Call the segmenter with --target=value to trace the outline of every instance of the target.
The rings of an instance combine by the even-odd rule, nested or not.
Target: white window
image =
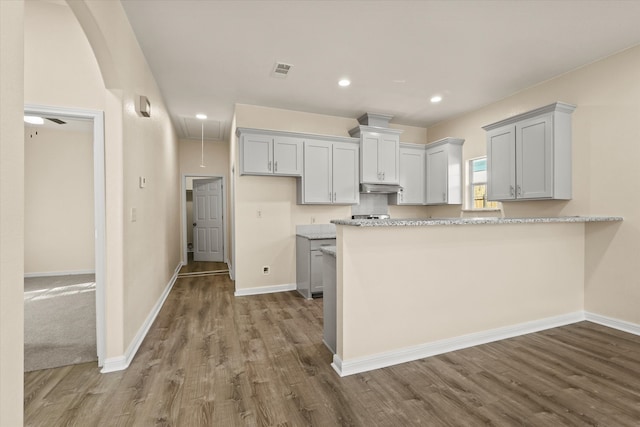
[[[500,207],[498,202],[487,201],[487,161],[486,156],[470,159],[467,163],[467,210],[493,210],[501,208]]]

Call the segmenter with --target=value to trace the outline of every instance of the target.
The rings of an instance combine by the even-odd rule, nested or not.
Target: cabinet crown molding
[[[399,135],[405,131],[403,130],[383,127],[371,126],[360,125],[350,130],[349,131],[350,136],[357,138],[361,137],[360,136],[361,132],[370,132],[386,134],[392,134]]]
[[[447,144],[454,145],[460,145],[460,146],[464,144],[465,139],[459,138],[450,137],[446,137],[439,140],[426,144],[425,147],[426,149],[435,147],[441,145]]]
[[[400,142],[400,147],[403,148],[421,149],[425,149],[427,144],[413,143],[404,142]]]
[[[424,149],[424,150],[446,144],[457,145],[463,145],[465,140],[466,139],[450,137],[446,137],[439,140],[429,143],[422,144],[416,143],[400,142],[400,147],[403,148],[419,149]]]
[[[243,135],[257,135],[280,136],[284,136],[298,138],[305,140],[317,140],[337,142],[342,142],[359,144],[359,139],[357,138],[338,136],[330,135],[314,134],[286,131],[239,127],[236,130],[236,134],[239,138]]]
[[[393,117],[392,115],[376,113],[367,112],[365,113],[357,119],[360,125],[380,127],[388,128],[388,124]]]
[[[487,131],[533,117],[539,116],[539,115],[552,112],[558,112],[570,114],[576,109],[576,105],[565,103],[560,101],[529,111],[483,126],[482,128]]]

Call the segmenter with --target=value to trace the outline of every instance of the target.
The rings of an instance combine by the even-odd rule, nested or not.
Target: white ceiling
[[[354,1],[313,0],[309,1],[121,0],[181,136],[189,137],[185,121],[201,111],[214,121],[212,139],[229,131],[235,102],[356,118],[366,111],[394,115],[393,123],[424,127],[485,105],[543,81],[640,43],[640,1],[560,0]],[[286,79],[270,77],[276,61],[294,65]],[[351,87],[341,88],[336,84],[343,76],[352,79]],[[435,106],[428,101],[435,94],[442,94],[445,100]]]

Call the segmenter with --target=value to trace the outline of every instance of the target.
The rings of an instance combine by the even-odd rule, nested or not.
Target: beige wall
[[[25,30],[25,68],[24,72],[25,86],[25,103],[55,106],[78,107],[104,110],[104,85],[99,68],[91,48],[77,20],[69,8],[61,2],[35,1],[26,1],[24,22]]]
[[[582,215],[619,215],[624,217],[623,224],[592,224],[587,226],[586,243],[585,307],[587,311],[640,325],[640,312],[637,308],[640,301],[640,285],[634,267],[633,254],[640,253],[640,205],[637,199],[637,184],[640,180],[640,169],[636,166],[640,155],[640,47],[636,47],[538,85],[494,104],[452,120],[429,127],[429,139],[433,140],[450,135],[465,138],[464,159],[484,155],[486,151],[485,134],[481,126],[558,100],[578,105],[573,116],[573,199],[567,202],[547,201],[503,203],[506,216]],[[432,209],[435,217],[444,212],[455,215],[460,211]]]
[[[557,224],[523,224],[407,227],[338,227],[337,256],[338,332],[337,353],[343,362],[471,334],[582,311],[584,291],[584,224]]]
[[[93,134],[89,131],[65,131],[34,126],[25,128],[25,274],[90,271],[95,269],[94,249]]]
[[[351,217],[351,206],[327,205],[321,206],[296,204],[296,178],[287,177],[240,176],[236,167],[235,178],[235,257],[236,289],[295,284],[295,227],[300,224],[310,224],[313,217],[317,223],[328,223],[331,219]],[[279,109],[238,104],[235,113],[236,126],[339,136],[349,136],[348,131],[359,124],[356,119],[322,115]],[[405,142],[426,143],[426,129],[394,125],[393,127],[406,130],[400,139]],[[390,211],[394,217],[408,217],[425,216],[426,207],[391,207]],[[262,266],[271,266],[271,275],[262,274]],[[262,218],[256,217],[259,209],[262,213]],[[237,165],[237,153],[233,158]],[[232,143],[237,144],[234,137]]]
[[[201,159],[201,141],[197,140],[182,139],[179,143],[180,176],[189,175],[200,176],[220,176],[224,178],[226,200],[225,201],[225,210],[224,215],[226,219],[227,234],[225,245],[225,258],[229,258],[230,235],[228,219],[229,221],[229,159],[230,153],[228,141],[204,141],[204,168],[200,167]],[[191,227],[192,209],[192,203],[187,200],[186,230],[181,231],[187,234],[187,242],[193,242],[192,237],[193,227]]]
[[[107,238],[106,247],[106,359],[123,356],[169,282],[180,262],[179,189],[178,146],[177,139],[161,95],[119,2],[79,1],[69,2],[67,7],[56,2],[27,2],[25,13],[25,103],[105,110],[105,154]],[[152,118],[144,118],[135,111],[140,94],[147,96],[152,104]],[[140,176],[146,177],[146,188],[139,188]],[[132,221],[132,209],[136,210],[136,222]]]
[[[23,110],[23,83],[24,73],[23,50],[23,1],[0,1],[0,426],[23,426],[23,258],[24,240],[23,236],[24,190],[24,158],[23,141],[24,131],[22,122]]]

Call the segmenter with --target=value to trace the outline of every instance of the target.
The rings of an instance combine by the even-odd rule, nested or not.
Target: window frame
[[[475,185],[482,184],[487,185],[487,181],[477,182],[472,181],[473,175],[473,163],[478,160],[487,159],[486,155],[482,156],[478,156],[473,158],[467,159],[465,167],[466,172],[465,175],[465,207],[464,211],[486,212],[491,211],[502,211],[500,202],[494,202],[498,205],[495,207],[475,208],[473,186]]]

